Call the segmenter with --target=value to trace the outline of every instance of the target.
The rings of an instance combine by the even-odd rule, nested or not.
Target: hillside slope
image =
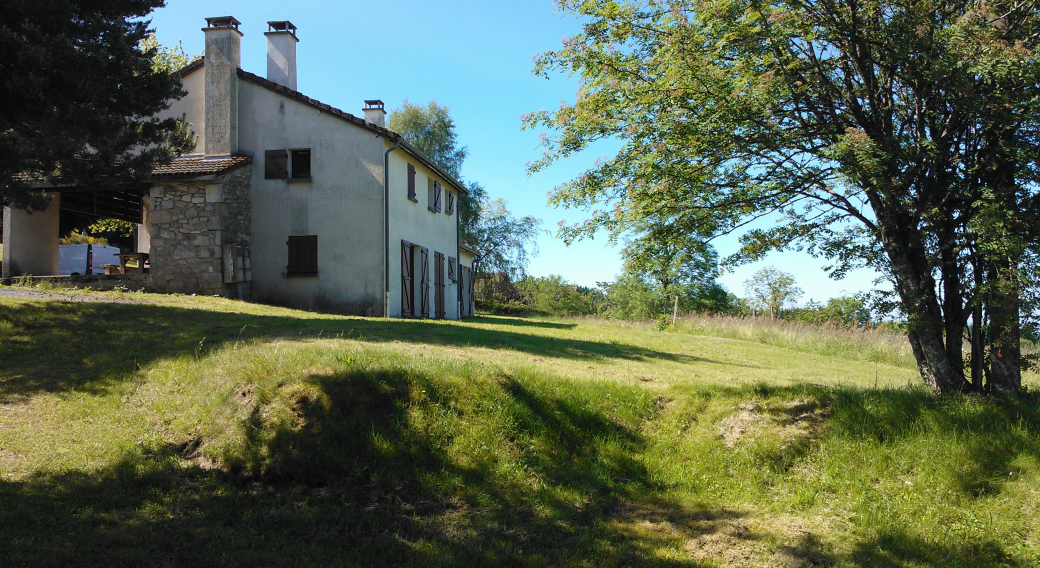
[[[0,547],[8,565],[44,565],[485,566],[1028,566],[1040,563],[1040,399],[1035,390],[1015,402],[965,397],[938,399],[917,388],[914,369],[727,339],[592,321],[479,318],[462,323],[348,318],[205,298],[127,294],[119,304],[0,298]]]

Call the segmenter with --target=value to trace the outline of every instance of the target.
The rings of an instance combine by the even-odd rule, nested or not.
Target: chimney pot
[[[363,109],[365,121],[378,127],[385,128],[385,106],[383,101],[377,99],[375,100],[364,100],[365,105]]]
[[[296,32],[297,28],[289,21],[268,21],[269,31],[264,34],[268,39],[267,55],[268,53],[268,80],[293,90],[297,90],[297,78],[296,45],[299,41]]]

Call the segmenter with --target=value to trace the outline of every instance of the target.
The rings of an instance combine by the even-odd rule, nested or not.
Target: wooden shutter
[[[472,315],[472,306],[467,291],[472,279],[472,271],[467,267],[460,267],[461,278],[459,287],[463,316],[468,317]]]
[[[439,182],[434,182],[434,210],[438,213],[442,211],[442,201],[441,197],[442,189]]]
[[[456,259],[453,257],[448,257],[448,280],[453,282],[457,282]]]
[[[269,150],[265,152],[265,179],[288,179],[288,174],[287,164],[288,160],[288,154],[286,150]]]
[[[470,277],[467,286],[468,299],[470,315],[475,315],[475,300],[474,291],[478,264],[474,262],[470,269]]]
[[[407,164],[408,178],[408,199],[414,202],[417,202],[416,191],[416,172],[415,167],[411,164]]]
[[[446,213],[449,215],[453,215],[455,211],[455,195],[452,191],[447,191],[447,209]]]
[[[429,304],[430,306],[429,287],[429,268],[428,249],[423,246],[420,250],[421,276],[421,317],[428,317],[430,313]]]
[[[414,317],[414,251],[410,242],[402,240],[401,247],[402,300],[402,317]]]
[[[309,235],[307,236],[290,236],[287,243],[288,247],[288,258],[287,275],[316,275],[318,272],[318,244],[316,235]]]
[[[434,256],[435,264],[435,270],[434,274],[435,282],[435,319],[444,319],[446,314],[445,305],[445,268],[444,264],[445,256],[441,253],[435,252]]]

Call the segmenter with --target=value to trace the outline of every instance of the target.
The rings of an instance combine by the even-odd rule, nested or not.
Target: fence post
[[[677,294],[675,297],[672,326],[674,328],[676,324],[677,315],[678,311],[678,301],[679,299]]]

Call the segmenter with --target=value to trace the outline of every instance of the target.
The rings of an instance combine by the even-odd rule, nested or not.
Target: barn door
[[[421,276],[421,317],[429,317],[430,313],[430,283],[428,249],[423,246],[420,250]]]
[[[401,268],[402,284],[401,295],[402,317],[414,317],[414,251],[411,243],[407,241],[402,241],[401,246]]]
[[[434,274],[435,282],[435,319],[444,319],[446,314],[445,305],[445,258],[443,254],[439,252],[435,252],[434,256],[435,264],[434,262],[435,270]]]

